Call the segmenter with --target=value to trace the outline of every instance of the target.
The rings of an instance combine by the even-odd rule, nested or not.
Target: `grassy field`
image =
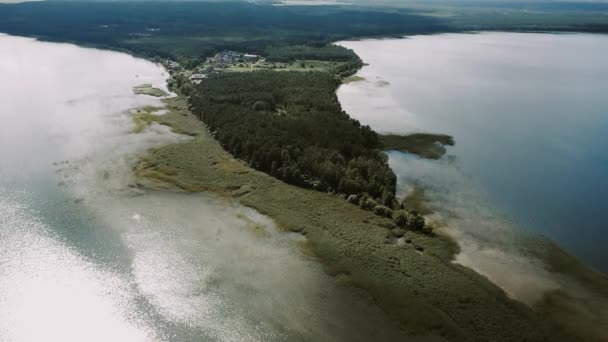
[[[254,63],[242,63],[226,68],[225,71],[244,72],[262,70],[285,71],[296,71],[300,72],[317,71],[329,72],[334,73],[335,68],[344,63],[330,61],[308,60],[298,60],[293,62],[268,62],[266,61]]]
[[[456,244],[441,236],[432,236],[395,229],[390,220],[375,215],[345,201],[337,196],[291,186],[252,169],[226,152],[200,122],[188,112],[185,101],[179,98],[165,100],[169,113],[161,116],[148,115],[146,122],[154,121],[171,127],[176,131],[194,137],[188,142],[152,149],[141,160],[135,171],[142,187],[174,189],[188,192],[209,191],[239,202],[273,218],[282,229],[305,234],[311,252],[318,256],[330,274],[339,275],[355,286],[366,290],[380,307],[401,323],[402,327],[413,334],[442,336],[451,340],[534,341],[544,340],[559,341],[560,331],[527,307],[507,298],[503,292],[483,277],[468,269],[452,263],[452,258],[457,249]]]

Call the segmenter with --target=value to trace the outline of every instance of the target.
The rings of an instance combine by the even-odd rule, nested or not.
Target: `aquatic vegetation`
[[[354,82],[364,81],[367,80],[363,77],[359,76],[351,76],[347,77],[342,80],[342,84],[348,84]]]
[[[136,85],[133,89],[134,94],[143,95],[147,95],[157,97],[161,97],[168,96],[169,94],[163,90],[158,88],[153,87],[151,84],[145,84],[137,86]]]
[[[384,149],[387,150],[394,150],[416,154],[428,159],[438,159],[443,156],[446,152],[445,146],[454,146],[454,140],[451,136],[443,134],[415,133],[416,134],[402,135],[389,134],[380,136],[380,140]]]
[[[532,340],[561,334],[531,309],[507,298],[502,290],[474,272],[451,262],[457,247],[452,241],[440,236],[433,236],[409,230],[397,231],[391,219],[379,216],[350,203],[339,196],[289,185],[266,174],[252,169],[245,163],[230,156],[193,114],[181,115],[177,109],[159,117],[173,122],[175,131],[187,130],[191,127],[199,127],[199,134],[189,141],[151,149],[135,169],[140,184],[149,187],[167,188],[193,192],[206,191],[229,197],[270,217],[283,229],[304,234],[307,239],[307,248],[324,263],[329,272],[358,287],[366,289],[382,309],[398,320],[407,331],[421,335],[440,335],[450,339],[465,339],[469,336],[476,336],[481,339],[508,341],[519,341],[523,335]],[[169,108],[185,108],[185,100],[176,97]],[[185,119],[172,121],[178,117]]]

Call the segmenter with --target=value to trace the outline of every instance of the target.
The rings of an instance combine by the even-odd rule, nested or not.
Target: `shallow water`
[[[406,187],[417,182],[433,188],[429,193],[453,211],[452,226],[468,226],[458,231],[472,231],[471,224],[481,231],[494,231],[497,227],[522,230],[549,237],[592,266],[604,272],[608,271],[608,221],[605,216],[608,206],[602,195],[608,190],[608,161],[605,149],[608,144],[608,101],[606,94],[608,87],[608,36],[584,34],[479,33],[475,34],[449,34],[409,37],[405,39],[368,40],[339,43],[355,50],[368,65],[358,73],[367,80],[342,86],[338,92],[339,99],[347,112],[380,132],[403,133],[418,131],[452,134],[457,145],[449,150],[449,156],[438,162],[421,161],[398,153],[390,153],[391,161]]]
[[[133,87],[147,82],[165,89],[165,71],[154,64],[124,54],[0,35],[0,117],[3,123],[0,127],[0,341],[303,341],[336,340],[361,341],[403,338],[402,333],[369,301],[325,274],[319,263],[304,252],[301,236],[278,231],[270,219],[234,203],[207,195],[144,191],[135,187],[131,169],[138,156],[151,147],[190,139],[172,133],[165,127],[155,125],[138,134],[130,133],[134,126],[128,111],[134,107],[160,104],[158,99],[132,93]]]

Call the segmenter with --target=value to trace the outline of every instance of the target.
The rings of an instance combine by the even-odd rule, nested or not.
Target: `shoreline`
[[[486,277],[494,284],[504,289],[510,298],[526,304],[538,312],[542,313],[562,326],[566,326],[581,339],[590,341],[601,340],[607,337],[598,327],[606,324],[608,318],[602,310],[602,305],[608,305],[608,276],[581,261],[547,237],[536,237],[524,232],[513,232],[514,235],[520,235],[521,242],[526,244],[523,248],[529,253],[528,257],[532,263],[540,262],[548,268],[541,270],[550,274],[550,279],[555,281],[554,288],[547,288],[538,292],[539,298],[531,301],[510,292],[504,282],[476,267],[476,263],[467,262],[462,253],[456,253],[454,262],[469,268]],[[445,232],[459,245],[466,243],[458,232]],[[587,34],[584,32],[549,32],[553,34]],[[414,184],[412,195],[416,195],[421,189],[418,184]],[[477,258],[485,258],[481,246]],[[444,222],[442,217],[438,216],[441,226],[449,224]],[[353,76],[370,77],[370,74],[361,75],[360,71]],[[484,30],[479,32],[464,32],[476,34],[486,32],[497,32]],[[404,149],[394,148],[398,152],[411,152]],[[499,31],[507,33],[524,33],[517,31]],[[431,154],[429,159],[440,159],[441,153],[435,158]],[[441,207],[442,203],[437,201],[434,206]],[[512,258],[520,258],[520,255],[511,255]],[[378,78],[383,75],[372,74]],[[361,122],[366,125],[370,122]],[[585,320],[594,321],[590,323]],[[450,211],[449,206],[446,211]],[[537,286],[541,284],[531,284]],[[488,250],[492,249],[486,246]]]
[[[455,323],[452,316],[443,317],[444,308],[457,309],[453,299],[459,297],[463,289],[444,289],[445,284],[454,281],[418,281],[407,286],[409,294],[403,294],[396,290],[403,286],[403,281],[390,274],[396,271],[410,281],[420,275],[425,277],[441,271],[425,269],[430,260],[415,260],[411,257],[429,256],[436,260],[430,261],[433,267],[447,268],[455,278],[466,277],[464,286],[483,289],[484,295],[492,298],[489,302],[498,302],[502,308],[483,308],[489,312],[483,315],[495,315],[495,310],[517,312],[528,319],[523,322],[516,318],[513,323],[526,325],[534,323],[544,327],[539,333],[550,336],[555,326],[512,299],[508,298],[504,292],[482,275],[468,268],[453,264],[453,260],[459,249],[457,243],[443,234],[438,238],[426,238],[422,236],[392,236],[388,228],[389,221],[362,210],[333,195],[293,187],[260,172],[251,169],[225,151],[206,129],[203,123],[190,113],[182,96],[162,99],[170,113],[159,115],[153,115],[144,120],[146,125],[153,121],[170,127],[174,132],[194,137],[193,141],[154,148],[142,160],[145,167],[135,170],[139,180],[148,180],[138,183],[144,188],[178,190],[188,192],[210,192],[234,200],[272,218],[281,228],[306,235],[310,249],[326,268],[328,273],[346,280],[349,284],[370,294],[382,309],[394,317],[412,334],[433,334],[456,339],[465,338],[474,326],[462,327]],[[447,304],[425,304],[426,298],[420,303],[415,300],[422,293],[447,292]],[[200,147],[211,154],[210,160],[200,168],[188,159],[201,153]],[[313,217],[319,206],[327,202],[337,209],[337,214],[324,211],[317,216],[332,214],[329,218]],[[491,329],[485,333],[496,338],[517,340],[517,335],[506,337]],[[414,311],[423,308],[429,311],[425,317],[411,317],[410,309]],[[295,203],[307,197],[306,208],[285,205],[289,201]],[[353,232],[348,225],[362,223],[353,238],[349,236]],[[346,217],[352,218],[349,214],[359,218],[361,222],[341,221]],[[340,225],[337,236],[327,233],[336,225]],[[343,251],[349,251],[349,257],[357,256],[356,261],[344,259]],[[285,214],[286,209],[299,215],[296,219]],[[368,266],[370,256],[380,259],[372,261],[373,267]],[[398,249],[404,247],[412,250],[404,253]],[[159,159],[168,163],[155,164]],[[563,298],[557,292],[553,298]],[[398,256],[392,255],[397,247]],[[231,173],[226,179],[223,173]],[[435,288],[429,291],[428,284]],[[502,316],[502,321],[511,319]],[[375,252],[385,250],[379,254]]]
[[[307,224],[302,227],[294,227],[291,217],[286,218],[282,216],[284,210],[302,210],[302,208],[294,208],[278,203],[265,203],[281,197],[281,189],[272,191],[274,187],[290,186],[276,180],[274,184],[268,185],[263,191],[255,187],[239,184],[221,187],[221,181],[213,186],[203,185],[206,181],[198,180],[193,182],[198,186],[192,186],[179,180],[179,172],[171,168],[170,175],[156,174],[152,177],[177,186],[185,191],[209,191],[235,199],[242,204],[272,218],[280,226],[289,231],[301,233],[307,237],[308,245],[313,254],[317,256],[330,274],[347,279],[351,285],[365,290],[373,296],[376,302],[387,312],[394,316],[392,305],[383,304],[384,292],[371,290],[369,285],[362,285],[361,279],[351,277],[352,269],[337,268],[334,264],[338,258],[330,251],[322,250],[321,245],[333,244],[326,241],[327,236],[320,237],[313,232],[314,228]],[[565,307],[571,305],[577,305],[575,299],[559,291],[546,291],[540,303],[535,304],[527,303],[527,307],[533,308],[536,313],[546,315],[542,321],[553,321],[549,325],[557,324],[569,326],[570,332],[560,331],[557,335],[567,335],[572,332],[579,338],[587,338],[586,330],[595,330],[599,324],[593,324],[584,328],[570,326],[579,324],[569,322],[581,320],[576,313],[572,316],[563,312]],[[599,284],[604,280],[598,277],[550,241],[542,244],[556,256],[553,260],[552,267],[555,272],[566,274],[576,274],[576,278],[580,280],[588,280],[595,284]],[[435,248],[443,249],[440,253],[443,263],[451,263],[454,267],[459,266],[457,259],[460,249],[457,239],[440,231],[441,239],[449,242],[440,247],[436,245]],[[444,135],[424,134],[413,135],[418,136],[423,142],[420,146],[427,148],[434,145],[439,141],[442,146],[453,144],[452,137]],[[433,332],[428,326],[420,325],[418,321],[412,331],[412,325],[406,327],[410,332],[423,333]],[[482,278],[484,282],[488,282],[499,288],[500,284],[490,280],[472,268],[464,267]],[[412,200],[424,203],[424,189],[419,189]],[[444,152],[439,152],[431,150],[431,154],[426,156],[430,159],[439,159]],[[392,237],[397,245],[412,239],[407,236],[403,237]],[[414,250],[421,254],[425,253],[425,247],[413,243]],[[519,303],[524,303],[510,294],[503,292],[504,296]],[[379,275],[378,287],[384,287],[385,276]],[[244,173],[252,171],[244,162],[238,161],[244,169],[250,171],[240,171]],[[304,210],[304,216],[309,215],[319,208]],[[378,226],[386,228],[387,223],[379,222],[373,222]],[[452,336],[448,332],[442,331],[439,336]],[[273,196],[259,195],[260,192],[273,193]],[[404,317],[397,315],[396,319],[403,323]],[[301,194],[298,198],[305,198],[309,195]],[[319,196],[332,196],[322,192]],[[361,246],[363,242],[359,241],[354,245]],[[338,225],[339,219],[331,223]],[[370,261],[363,257],[362,262]],[[337,249],[334,244],[330,249]],[[359,68],[353,75],[357,75]],[[393,145],[399,145],[400,141]],[[177,150],[171,153],[179,153]],[[312,220],[308,217],[306,221]],[[266,177],[272,177],[262,174]]]
[[[455,339],[477,336],[493,339],[518,339],[517,333],[530,333],[526,329],[534,328],[534,322],[539,322],[541,334],[551,335],[553,327],[545,327],[545,319],[505,297],[504,292],[481,275],[465,267],[452,264],[458,249],[456,243],[444,237],[430,239],[419,235],[396,237],[387,226],[387,220],[361,210],[332,195],[293,187],[248,167],[223,150],[199,120],[188,115],[187,106],[179,98],[165,105],[174,107],[178,114],[170,113],[154,118],[152,113],[145,113],[137,124],[135,133],[153,121],[171,127],[174,132],[193,136],[191,141],[154,148],[143,157],[134,171],[140,180],[142,187],[174,189],[190,192],[212,192],[237,201],[262,213],[266,212],[286,229],[302,233],[315,242],[310,244],[315,253],[327,266],[329,273],[343,277],[372,295],[384,309],[392,314],[408,328],[425,333],[429,332]],[[522,312],[526,318],[531,317],[529,323],[514,317],[512,331],[492,331],[491,325],[503,327],[514,312]],[[110,49],[135,56],[139,55],[123,48],[90,44],[91,48]],[[462,294],[472,287],[480,296],[467,297]],[[490,305],[498,303],[501,307],[482,308],[476,301]],[[427,311],[418,317],[406,311]],[[502,312],[506,316],[494,317],[494,310]],[[481,327],[468,321],[480,320]],[[429,34],[464,33],[459,31]],[[489,296],[488,304],[482,302]],[[554,32],[565,34],[578,32]],[[392,35],[384,39],[398,38]]]
[[[497,340],[518,340],[522,331],[530,331],[530,338],[555,335],[555,327],[526,306],[508,298],[502,290],[475,272],[452,262],[459,247],[445,236],[432,237],[407,231],[402,237],[393,236],[389,228],[391,222],[353,205],[334,195],[288,185],[261,172],[251,169],[225,151],[206,129],[202,122],[189,112],[183,98],[166,99],[169,113],[158,117],[159,123],[170,126],[175,131],[189,132],[193,139],[187,142],[153,149],[143,156],[135,170],[139,185],[147,188],[175,190],[189,192],[209,192],[236,201],[273,219],[279,227],[288,231],[300,233],[306,237],[308,247],[326,268],[327,272],[370,294],[381,309],[394,318],[407,332],[422,336],[439,336],[443,338],[460,340],[475,335]]]

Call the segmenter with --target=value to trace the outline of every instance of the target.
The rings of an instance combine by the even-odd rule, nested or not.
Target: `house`
[[[213,61],[213,62],[217,63],[226,64],[230,64],[238,62],[242,57],[242,54],[239,53],[234,51],[222,51],[214,56]]]
[[[207,74],[209,73],[213,73],[215,70],[213,66],[205,66],[207,67],[202,67],[198,68],[198,71],[201,73]]]
[[[255,61],[259,59],[259,56],[254,54],[244,54],[243,56],[244,60],[249,61]]]
[[[180,68],[182,66],[179,63],[174,61],[168,60],[166,63],[167,68],[171,70],[176,70]]]
[[[207,78],[207,75],[203,74],[192,74],[189,79],[195,84],[200,84],[203,80]]]

